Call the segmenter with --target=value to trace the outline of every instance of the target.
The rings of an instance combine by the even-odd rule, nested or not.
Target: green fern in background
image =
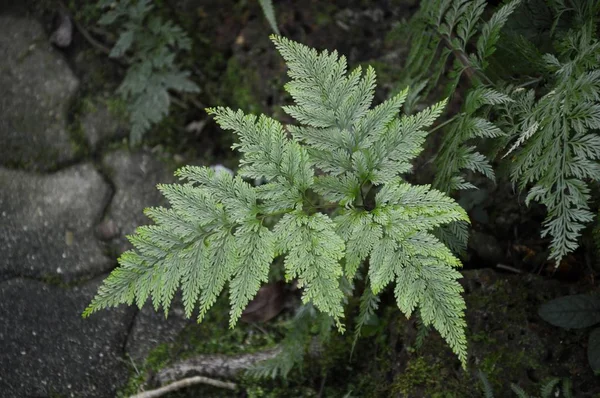
[[[494,182],[495,173],[488,159],[472,143],[485,138],[496,138],[504,134],[488,117],[491,108],[496,105],[511,102],[511,98],[495,89],[485,74],[489,58],[495,51],[502,27],[519,4],[519,0],[511,1],[496,11],[487,22],[481,21],[487,2],[483,0],[471,1],[461,0],[437,0],[422,3],[421,8],[412,20],[411,50],[407,59],[404,78],[421,90],[420,96],[425,97],[438,91],[440,82],[445,81],[444,95],[452,95],[456,90],[462,76],[466,75],[473,86],[467,93],[460,112],[438,127],[443,129],[442,141],[434,162],[436,173],[433,185],[436,189],[449,193],[459,190],[477,188],[462,176],[465,171],[479,172]],[[465,252],[468,236],[468,229],[466,223],[458,222],[439,229],[436,234],[457,253]],[[451,59],[451,69],[446,68]]]
[[[272,0],[259,0],[260,5],[262,9],[263,13],[269,24],[274,33],[278,35],[280,34],[280,32],[276,22],[275,13],[273,5]]]
[[[161,307],[167,312],[177,288],[181,287],[186,314],[190,316],[197,305],[201,320],[228,283],[231,307],[230,326],[235,326],[242,312],[264,282],[275,257],[282,255],[286,281],[296,280],[303,291],[302,300],[327,316],[328,322],[344,332],[344,301],[356,275],[365,275],[374,296],[393,283],[398,306],[407,317],[417,312],[423,323],[435,327],[466,367],[465,306],[458,281],[460,261],[430,232],[438,226],[468,218],[464,210],[448,196],[427,186],[411,186],[399,176],[411,170],[411,161],[421,152],[428,128],[442,112],[445,101],[414,115],[399,117],[399,111],[407,96],[407,90],[371,109],[375,86],[375,72],[370,66],[363,75],[360,67],[347,74],[346,58],[326,51],[320,52],[278,36],[271,37],[287,64],[291,80],[285,87],[296,103],[283,109],[300,124],[285,128],[278,122],[263,115],[258,117],[221,107],[208,110],[221,127],[235,132],[239,140],[234,146],[242,155],[237,177],[203,167],[184,166],[176,175],[188,183],[159,186],[172,208],[149,208],[146,213],[157,224],[140,228],[129,238],[136,250],[125,252],[119,260],[120,265],[105,281],[84,315],[122,303],[142,305],[151,297],[155,308]],[[245,179],[266,181],[261,186],[252,186]],[[365,313],[373,304],[363,305]]]
[[[511,178],[523,190],[530,189],[525,202],[536,201],[544,205],[548,211],[541,235],[551,237],[550,256],[559,266],[560,260],[577,248],[582,230],[593,220],[593,213],[589,210],[590,190],[587,180],[600,181],[600,138],[597,134],[600,124],[600,43],[596,36],[595,18],[600,7],[600,1],[585,4],[579,18],[585,21],[580,29],[562,33],[557,45],[557,54],[547,54],[543,56],[544,65],[551,74],[545,93],[539,100],[533,90],[515,89],[513,96],[516,102],[507,106],[503,117],[506,128],[513,143],[506,153],[511,163]]]
[[[550,257],[558,265],[562,258],[576,249],[582,229],[594,219],[589,207],[590,193],[587,180],[597,181],[600,176],[597,161],[600,155],[600,142],[594,131],[600,128],[599,43],[595,32],[600,2],[577,0],[570,2],[559,1],[544,3],[527,1],[528,8],[541,9],[540,14],[548,16],[547,29],[555,42],[555,53],[542,55],[522,32],[511,37],[510,51],[504,43],[504,54],[527,60],[529,69],[522,75],[515,68],[489,63],[496,51],[502,28],[519,8],[520,0],[507,2],[485,22],[480,21],[486,5],[486,1],[440,0],[423,4],[413,23],[418,29],[413,36],[413,44],[407,63],[407,72],[422,90],[422,95],[432,94],[441,81],[446,81],[445,91],[448,95],[455,91],[461,78],[465,76],[474,87],[465,96],[461,111],[443,125],[442,143],[435,159],[436,174],[433,186],[445,192],[461,189],[474,188],[460,173],[466,170],[479,172],[494,181],[495,173],[488,158],[477,151],[476,144],[491,138],[497,142],[494,154],[506,147],[505,154],[509,157],[510,178],[523,190],[529,190],[526,202],[538,201],[549,210],[541,236],[551,236]],[[457,251],[465,248],[466,226],[454,223],[437,231],[441,239]],[[451,58],[453,67],[446,72],[446,66]],[[527,85],[537,85],[536,89],[526,90]],[[539,75],[532,79],[531,73]]]
[[[543,383],[540,388],[540,393],[539,398],[549,398],[556,397],[573,398],[571,383],[570,379],[551,378]],[[484,398],[494,398],[494,392],[490,383],[485,373],[478,371],[478,375],[482,389]],[[511,382],[510,386],[512,391],[517,398],[535,398],[529,395],[519,386]]]
[[[159,122],[168,114],[171,101],[169,91],[198,93],[199,87],[189,79],[190,72],[181,70],[176,61],[178,51],[190,50],[191,41],[180,27],[151,13],[154,7],[150,0],[104,0],[99,2],[99,6],[107,10],[100,20],[98,24],[117,27],[119,36],[109,55],[114,58],[121,58],[127,56],[129,66],[124,79],[117,91],[125,101],[131,123],[130,142],[132,146],[140,143],[144,133],[153,125]]]

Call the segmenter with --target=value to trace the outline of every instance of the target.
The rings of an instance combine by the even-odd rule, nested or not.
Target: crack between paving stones
[[[58,287],[64,289],[71,289],[77,287],[81,287],[97,278],[103,276],[107,277],[111,271],[104,271],[95,275],[85,276],[68,281],[49,281],[48,278],[28,275],[24,275],[12,272],[7,272],[0,275],[0,284],[11,281],[17,279],[21,279],[38,282],[42,283],[48,286]]]
[[[129,359],[127,351],[127,344],[135,326],[136,320],[139,315],[142,311],[137,306],[133,306],[134,311],[135,311],[127,327],[123,342],[121,348],[121,353],[122,359],[128,363]]]

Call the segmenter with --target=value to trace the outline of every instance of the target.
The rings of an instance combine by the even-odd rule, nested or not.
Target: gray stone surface
[[[0,15],[0,24],[2,31],[0,38],[0,57],[2,64],[0,71],[0,105],[1,112],[0,123],[0,165],[30,169],[48,170],[73,159],[74,151],[67,130],[67,114],[69,103],[79,84],[77,79],[59,53],[53,48],[40,24],[35,20],[18,18],[6,15]]]
[[[125,122],[121,120],[110,111],[104,100],[97,98],[87,104],[80,120],[84,136],[90,148],[94,151],[98,149],[103,143],[113,140],[125,137],[127,133]]]
[[[0,375],[0,396],[6,398],[19,397],[114,397],[116,389],[123,385],[129,375],[122,357],[123,346],[133,314],[132,309],[123,307],[98,313],[87,319],[81,317],[82,312],[95,293],[99,285],[98,280],[68,290],[31,280],[13,279],[0,284]]]
[[[151,350],[161,344],[174,341],[177,336],[184,328],[187,325],[196,321],[193,319],[186,319],[182,302],[178,294],[173,301],[167,318],[166,319],[163,311],[156,312],[149,301],[137,315],[127,341],[126,350],[136,364],[143,364]]]
[[[105,207],[110,197],[110,188],[91,164],[82,164],[47,175],[0,168],[0,279],[13,275],[41,278],[50,277],[54,280],[58,277],[64,281],[97,275],[112,268],[115,262],[106,256],[100,243],[94,236],[94,226],[101,218]]]
[[[166,201],[156,187],[157,183],[170,183],[175,180],[172,170],[150,153],[145,151],[132,153],[124,149],[106,154],[102,160],[103,165],[113,182],[115,189],[115,193],[107,213],[107,219],[115,223],[120,235],[111,242],[119,253],[130,247],[125,237],[133,232],[137,226],[152,223],[142,212],[147,207],[165,205]]]

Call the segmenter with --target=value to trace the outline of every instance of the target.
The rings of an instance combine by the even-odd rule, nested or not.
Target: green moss
[[[423,387],[430,388],[434,386],[436,378],[440,371],[440,367],[435,365],[431,365],[426,362],[424,358],[418,357],[408,363],[405,371],[397,376],[394,382],[392,389],[392,392],[407,395],[411,393],[418,387]]]
[[[243,110],[247,113],[253,113],[257,114],[262,112],[262,108],[260,102],[255,94],[255,88],[259,79],[257,72],[248,68],[244,68],[234,56],[228,60],[225,74],[221,83],[224,96],[223,103],[227,104],[233,108],[238,108]]]
[[[127,105],[125,101],[120,97],[115,95],[115,96],[105,99],[104,101],[110,113],[114,116],[122,120],[128,120],[128,116]]]

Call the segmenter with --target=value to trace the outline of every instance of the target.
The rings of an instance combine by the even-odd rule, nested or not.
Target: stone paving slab
[[[135,313],[133,309],[124,307],[99,312],[86,319],[81,318],[82,312],[97,290],[100,280],[95,280],[80,287],[75,287],[68,290],[37,281],[17,278],[0,283],[0,394],[3,398],[60,396],[65,397],[114,397],[117,389],[124,384],[128,377],[127,367],[122,357],[129,326]]]
[[[117,264],[114,260],[106,256],[100,242],[94,235],[94,226],[101,218],[111,194],[111,188],[93,166],[89,163],[67,168],[52,174],[41,174],[0,168],[0,280],[9,276],[21,276],[56,279],[68,282],[78,278],[91,277],[106,272]]]
[[[74,159],[75,152],[67,130],[67,115],[70,102],[80,83],[58,51],[53,48],[40,23],[32,19],[24,19],[6,15],[0,15],[0,24],[2,31],[0,38],[0,58],[2,62],[0,69],[0,105],[1,112],[0,123],[0,136],[2,140],[0,147],[0,165],[33,170],[49,170]]]

